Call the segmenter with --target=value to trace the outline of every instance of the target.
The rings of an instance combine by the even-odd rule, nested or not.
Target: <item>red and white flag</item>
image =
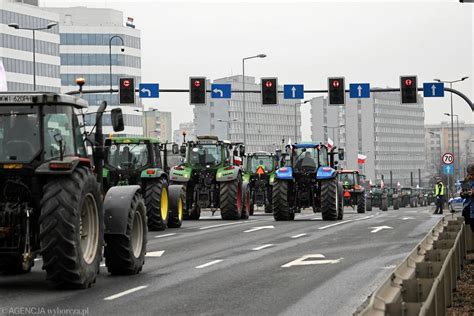
[[[365,159],[366,161],[367,156],[360,154],[358,154],[358,164],[365,164]]]
[[[328,149],[332,149],[334,146],[334,144],[333,139],[332,141],[329,137],[328,140],[327,145]]]
[[[240,166],[242,165],[242,158],[238,156],[234,156],[234,164]]]

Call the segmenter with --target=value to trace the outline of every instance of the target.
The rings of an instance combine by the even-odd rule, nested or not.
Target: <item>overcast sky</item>
[[[188,88],[188,76],[201,75],[213,79],[241,73],[241,61],[243,57],[261,53],[267,54],[268,58],[251,60],[246,63],[246,74],[257,77],[278,76],[280,84],[289,83],[303,83],[306,89],[325,89],[328,76],[346,76],[346,82],[370,82],[372,86],[397,87],[400,74],[418,75],[419,85],[434,78],[453,80],[466,76],[471,78],[454,86],[473,99],[473,21],[474,4],[460,4],[458,0],[420,1],[298,1],[223,1],[215,2],[193,1],[92,1],[44,0],[39,3],[44,6],[71,6],[106,7],[123,11],[125,20],[127,16],[134,17],[136,26],[142,33],[142,82],[159,82],[161,88]],[[181,122],[192,121],[193,113],[186,94],[174,95],[162,93],[159,100],[145,103],[165,111],[172,111],[174,129]],[[443,99],[425,99],[425,123],[436,123],[448,119],[443,113],[449,111],[449,95]],[[473,114],[466,104],[455,95],[454,100],[454,111],[464,121],[473,123]],[[309,140],[310,134],[309,106],[303,110],[303,137]],[[315,95],[305,95],[309,98]]]

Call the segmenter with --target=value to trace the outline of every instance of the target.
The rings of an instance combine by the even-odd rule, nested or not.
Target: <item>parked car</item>
[[[455,193],[453,198],[450,198],[448,202],[448,207],[451,212],[458,212],[456,211],[462,212],[463,206],[465,199],[461,197],[459,193]]]

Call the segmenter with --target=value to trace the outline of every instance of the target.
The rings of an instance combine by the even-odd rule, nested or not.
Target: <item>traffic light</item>
[[[277,105],[278,103],[278,89],[277,78],[261,78],[261,88],[262,104],[265,105]]]
[[[134,104],[135,102],[135,91],[134,78],[120,78],[119,81],[119,103],[122,104]]]
[[[206,104],[206,77],[190,77],[190,104]]]
[[[417,76],[401,76],[400,78],[401,96],[401,102],[402,104],[406,104],[417,103],[417,95],[418,97],[417,88]]]
[[[328,78],[328,89],[329,105],[345,105],[345,81],[344,77],[337,77],[335,78]]]

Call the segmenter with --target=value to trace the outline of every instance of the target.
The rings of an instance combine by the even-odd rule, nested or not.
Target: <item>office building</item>
[[[195,139],[195,127],[193,122],[186,122],[184,123],[180,123],[179,125],[179,129],[175,130],[174,132],[174,136],[173,141],[178,144],[182,144],[184,140],[184,135],[185,133],[186,141],[193,140]]]
[[[144,136],[149,137],[155,137],[159,138],[163,142],[172,142],[172,136],[173,138],[172,129],[172,112],[166,112],[155,110],[148,110],[143,113],[144,121]]]

